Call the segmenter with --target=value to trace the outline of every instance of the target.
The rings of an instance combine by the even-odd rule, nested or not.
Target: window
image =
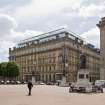
[[[84,74],[79,74],[79,78],[82,79],[84,78]]]
[[[49,66],[49,71],[51,71],[51,66]]]
[[[86,77],[88,80],[89,77],[87,73]]]

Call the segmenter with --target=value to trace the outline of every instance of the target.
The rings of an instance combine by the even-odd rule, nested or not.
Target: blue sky
[[[0,62],[8,60],[8,48],[11,47],[15,46],[20,40],[42,33],[50,31],[63,27],[65,27],[78,35],[79,35],[85,39],[86,41],[91,43],[97,47],[101,46],[100,45],[100,35],[99,30],[96,25],[100,19],[101,18],[105,16],[105,12],[104,14],[105,8],[105,0],[0,0]]]

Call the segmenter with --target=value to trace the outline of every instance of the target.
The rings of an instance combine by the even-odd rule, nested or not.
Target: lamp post
[[[65,54],[65,45],[62,50],[62,57],[63,69],[63,75],[65,78],[66,75],[66,73],[65,62],[66,64],[65,59],[66,59]]]
[[[75,39],[75,43],[77,47],[77,67],[76,78],[77,80],[78,71],[80,68],[80,55],[81,51],[80,53],[80,48],[83,44],[83,43],[82,39],[80,42],[78,37],[75,38]]]
[[[67,80],[66,76],[66,72],[68,72],[66,70],[68,66],[67,61],[67,50],[65,46],[65,42],[64,40],[64,45],[62,49],[62,58],[63,70],[61,84],[59,85],[64,86],[68,85],[67,84],[66,78]]]
[[[32,71],[32,82],[34,85],[36,81],[35,78],[35,73],[36,72]]]

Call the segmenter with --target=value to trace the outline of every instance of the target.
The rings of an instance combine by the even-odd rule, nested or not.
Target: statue
[[[83,54],[81,54],[80,57],[80,69],[86,69],[86,56]]]

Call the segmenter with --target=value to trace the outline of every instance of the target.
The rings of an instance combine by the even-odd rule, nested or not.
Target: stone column
[[[100,53],[101,57],[100,62],[101,63],[100,70],[100,79],[105,80],[105,17],[101,18],[101,21],[98,21],[100,22],[96,25],[99,27],[100,31]]]

